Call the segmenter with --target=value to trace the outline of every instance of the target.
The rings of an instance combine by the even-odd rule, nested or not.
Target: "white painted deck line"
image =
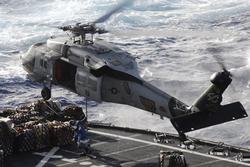
[[[107,144],[109,142],[101,142],[92,144],[91,143],[91,147],[99,146],[100,145]]]
[[[59,147],[53,147],[44,157],[35,167],[43,167],[48,161],[59,149]]]
[[[109,143],[110,142],[102,141],[104,142],[99,142],[99,140],[93,139],[90,140],[98,142],[100,143],[95,143],[90,145],[93,147],[105,144]],[[141,135],[142,134],[134,134],[130,136],[128,137],[137,137]],[[120,140],[119,138],[118,142]]]

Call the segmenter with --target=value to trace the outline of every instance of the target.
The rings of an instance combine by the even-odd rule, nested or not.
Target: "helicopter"
[[[157,88],[141,78],[139,74],[137,65],[136,58],[127,52],[99,38],[94,38],[95,34],[109,33],[105,29],[97,27],[96,24],[105,22],[111,16],[127,5],[127,1],[124,1],[108,12],[93,22],[85,24],[81,23],[58,27],[61,31],[69,32],[72,36],[52,36],[44,42],[33,44],[22,58],[22,65],[24,69],[28,73],[28,77],[35,81],[45,83],[41,93],[44,100],[50,100],[52,84],[58,85],[87,98],[99,102],[107,102],[123,104],[131,106],[159,115],[162,119],[165,117],[169,118],[171,122],[179,134],[183,135],[184,133],[243,118],[248,116],[243,106],[240,102],[235,102],[221,106],[222,99],[222,95],[232,81],[232,74],[226,68],[223,63],[218,62],[223,70],[214,74],[210,78],[211,84],[205,92],[190,106],[187,105],[176,98]]]

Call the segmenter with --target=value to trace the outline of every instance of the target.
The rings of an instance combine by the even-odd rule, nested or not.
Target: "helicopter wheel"
[[[42,89],[41,94],[44,100],[49,100],[51,97],[51,90],[47,87],[46,86]]]

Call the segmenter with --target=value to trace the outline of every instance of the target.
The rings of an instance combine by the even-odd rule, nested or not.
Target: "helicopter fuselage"
[[[103,101],[128,105],[160,115],[162,119],[165,117],[170,118],[173,125],[180,134],[234,120],[247,117],[247,113],[240,102],[231,103],[224,106],[220,105],[222,101],[222,95],[232,80],[229,72],[227,71],[216,73],[211,78],[212,85],[201,95],[190,108],[182,102],[157,88],[144,80],[140,77],[135,59],[127,52],[123,51],[115,46],[100,39],[94,41],[80,40],[73,39],[73,41],[66,37],[52,37],[44,43],[39,43],[32,45],[22,60],[23,67],[28,72],[28,76],[32,79],[40,82],[57,84],[89,99],[99,102]]]
[[[80,41],[72,42],[66,37],[59,37],[57,38],[51,38],[47,40],[47,43],[38,43],[32,46],[31,47],[23,59],[23,65],[30,76],[34,80],[42,82],[50,80],[53,83],[66,88],[78,94],[86,97],[92,100],[99,102],[103,101],[130,105],[150,112],[158,114],[162,117],[166,117],[171,118],[178,115],[185,114],[187,105],[181,102],[150,84],[144,81],[139,75],[136,60],[130,54],[100,39],[96,39],[94,43],[91,41],[85,41],[85,44],[80,44]]]

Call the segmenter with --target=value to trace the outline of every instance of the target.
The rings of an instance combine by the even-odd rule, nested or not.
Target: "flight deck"
[[[229,150],[230,154],[226,156],[222,155],[218,156],[208,154],[209,150],[219,144],[207,141],[203,141],[196,139],[192,139],[197,147],[192,150],[179,147],[180,142],[177,136],[169,134],[166,135],[167,140],[171,142],[167,143],[160,143],[154,142],[155,132],[133,129],[116,127],[101,125],[92,125],[89,131],[89,136],[91,140],[91,146],[94,150],[92,154],[87,156],[81,156],[76,151],[74,147],[72,146],[57,147],[49,148],[35,152],[18,154],[9,157],[6,161],[6,166],[11,167],[23,166],[28,167],[36,166],[37,167],[52,167],[56,166],[61,167],[106,167],[114,166],[139,167],[159,167],[159,155],[160,151],[178,151],[182,152],[189,167],[207,167],[211,166],[216,167],[233,167],[250,166],[250,163],[236,160],[239,154],[247,154],[249,150],[241,148],[237,148],[232,146],[224,145],[224,148]]]

